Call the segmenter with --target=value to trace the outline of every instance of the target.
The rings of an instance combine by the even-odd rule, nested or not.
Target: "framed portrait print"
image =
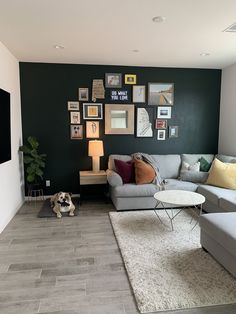
[[[125,84],[136,84],[136,75],[134,74],[125,74]]]
[[[178,136],[178,126],[169,126],[169,138],[177,138]]]
[[[79,96],[79,101],[88,101],[89,99],[89,93],[88,88],[79,88],[79,92],[78,90]]]
[[[146,99],[146,86],[144,85],[134,85],[133,88],[133,102],[136,103],[145,103]]]
[[[79,102],[75,101],[68,101],[67,106],[68,104],[68,109],[69,111],[78,110],[79,112]]]
[[[122,74],[120,73],[106,73],[105,76],[105,87],[108,88],[121,88],[122,86]]]
[[[106,104],[105,107],[105,134],[134,134],[134,105],[132,104],[124,105],[126,104]]]
[[[167,107],[163,106],[164,107],[158,107],[157,112],[157,118],[160,119],[171,119],[171,109],[172,109],[171,107]]]
[[[75,111],[71,111],[70,114],[70,123],[73,124],[80,124],[80,112],[76,111],[75,113]]]
[[[103,111],[102,104],[100,103],[84,103],[83,106],[83,119],[88,120],[98,119],[102,119],[103,117]]]
[[[86,138],[99,138],[99,121],[86,121]]]
[[[167,106],[171,106],[173,105],[174,93],[174,84],[172,83],[149,83],[148,86],[148,105]]]
[[[141,107],[143,108],[137,108],[137,117],[136,122],[137,120],[136,129],[136,137],[153,137],[153,118],[154,120],[153,112],[153,108],[147,108]]]
[[[167,127],[167,120],[162,120],[156,119],[155,124],[155,129],[166,129]]]
[[[70,126],[70,138],[74,140],[78,140],[83,138],[83,125],[75,124],[74,124]]]
[[[157,133],[157,140],[165,140],[166,138],[166,130],[158,130]]]

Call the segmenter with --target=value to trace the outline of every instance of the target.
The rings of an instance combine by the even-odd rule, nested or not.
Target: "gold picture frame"
[[[125,84],[131,85],[136,84],[137,78],[138,77],[134,74],[125,74]]]

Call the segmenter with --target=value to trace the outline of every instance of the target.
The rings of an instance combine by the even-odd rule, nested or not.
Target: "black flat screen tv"
[[[10,106],[10,93],[7,92],[2,89],[0,89],[0,164],[5,162],[11,160],[11,125]]]

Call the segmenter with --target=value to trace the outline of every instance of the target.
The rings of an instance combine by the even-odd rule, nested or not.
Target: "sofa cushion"
[[[116,168],[114,163],[114,159],[125,161],[129,161],[132,160],[132,159],[130,155],[111,155],[109,156],[108,165],[108,169],[115,171],[116,171]]]
[[[159,169],[161,178],[165,179],[172,178],[178,178],[179,174],[180,164],[181,166],[181,160],[180,155],[152,155],[153,159],[156,161],[159,166]]]
[[[181,171],[192,171],[199,172],[200,170],[200,162],[197,162],[191,165],[188,163],[184,161],[182,163],[182,167]]]
[[[236,189],[236,164],[230,163],[224,163],[217,159],[215,159],[212,164],[212,165],[206,184],[214,185],[214,186],[231,189]]]
[[[135,180],[136,184],[145,184],[152,183],[154,180],[156,175],[155,171],[151,165],[147,163],[142,160],[138,159],[134,159],[135,176]]]
[[[131,184],[125,184],[121,186],[114,187],[113,190],[113,196],[118,197],[150,197],[154,195],[159,189],[159,188],[157,185],[153,184],[146,184],[138,185],[130,183]]]
[[[197,184],[190,182],[183,181],[176,179],[168,179],[166,180],[165,189],[168,190],[184,190],[191,191],[195,192],[197,190],[198,186]]]
[[[206,214],[201,216],[200,219],[200,227],[212,238],[227,250],[233,255],[236,257],[236,230],[235,226],[236,222],[236,213],[209,213],[211,214]]]
[[[181,171],[180,174],[180,179],[184,181],[199,183],[205,183],[208,177],[208,172],[204,172],[200,171],[199,172],[195,171],[190,171],[186,170],[188,171]]]
[[[219,206],[219,200],[220,198],[224,198],[227,199],[227,198],[232,196],[236,193],[234,190],[226,189],[208,185],[200,185],[197,190],[197,192],[203,195],[209,201],[218,206]]]
[[[216,158],[221,161],[223,162],[230,163],[236,163],[236,157],[232,156],[225,155],[219,154],[215,156],[217,157]]]
[[[116,172],[119,174],[122,179],[123,183],[131,183],[135,182],[135,178],[134,163],[132,160],[128,161],[123,161],[118,159],[114,159],[114,163],[116,168]]]
[[[202,156],[208,163],[212,163],[213,159],[214,159],[214,155],[212,154],[182,154],[181,157],[183,163],[183,161],[189,163],[191,165],[192,165],[199,161],[199,158],[200,160]]]
[[[227,196],[227,198],[220,198],[219,202],[219,206],[225,210],[226,211],[232,212],[235,211],[236,213],[236,191],[233,191],[234,194]]]

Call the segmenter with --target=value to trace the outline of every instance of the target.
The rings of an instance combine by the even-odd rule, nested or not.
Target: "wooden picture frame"
[[[129,134],[134,134],[134,105],[132,104],[105,104],[105,134],[109,135],[112,134],[118,134],[122,135]]]
[[[105,73],[105,87],[108,88],[121,88],[122,86],[122,74],[120,73]]]
[[[71,140],[78,140],[83,139],[83,125],[77,124],[72,124],[74,125],[70,125],[70,136]]]
[[[79,102],[77,101],[68,101],[67,103],[68,111],[79,111]]]
[[[153,128],[154,112],[153,108],[143,107],[138,107],[136,113],[136,137],[149,138],[153,137]]]
[[[133,87],[132,94],[132,98],[134,103],[145,103],[146,101],[146,86],[144,85],[134,85]]]
[[[99,120],[103,119],[103,107],[101,103],[83,103],[83,119],[86,120]]]
[[[86,121],[86,138],[99,138],[99,121]]]
[[[88,88],[79,88],[78,91],[78,97],[79,101],[88,101],[89,99],[89,92]]]
[[[148,83],[148,105],[165,106],[172,106],[174,102],[174,84],[172,83]]]

